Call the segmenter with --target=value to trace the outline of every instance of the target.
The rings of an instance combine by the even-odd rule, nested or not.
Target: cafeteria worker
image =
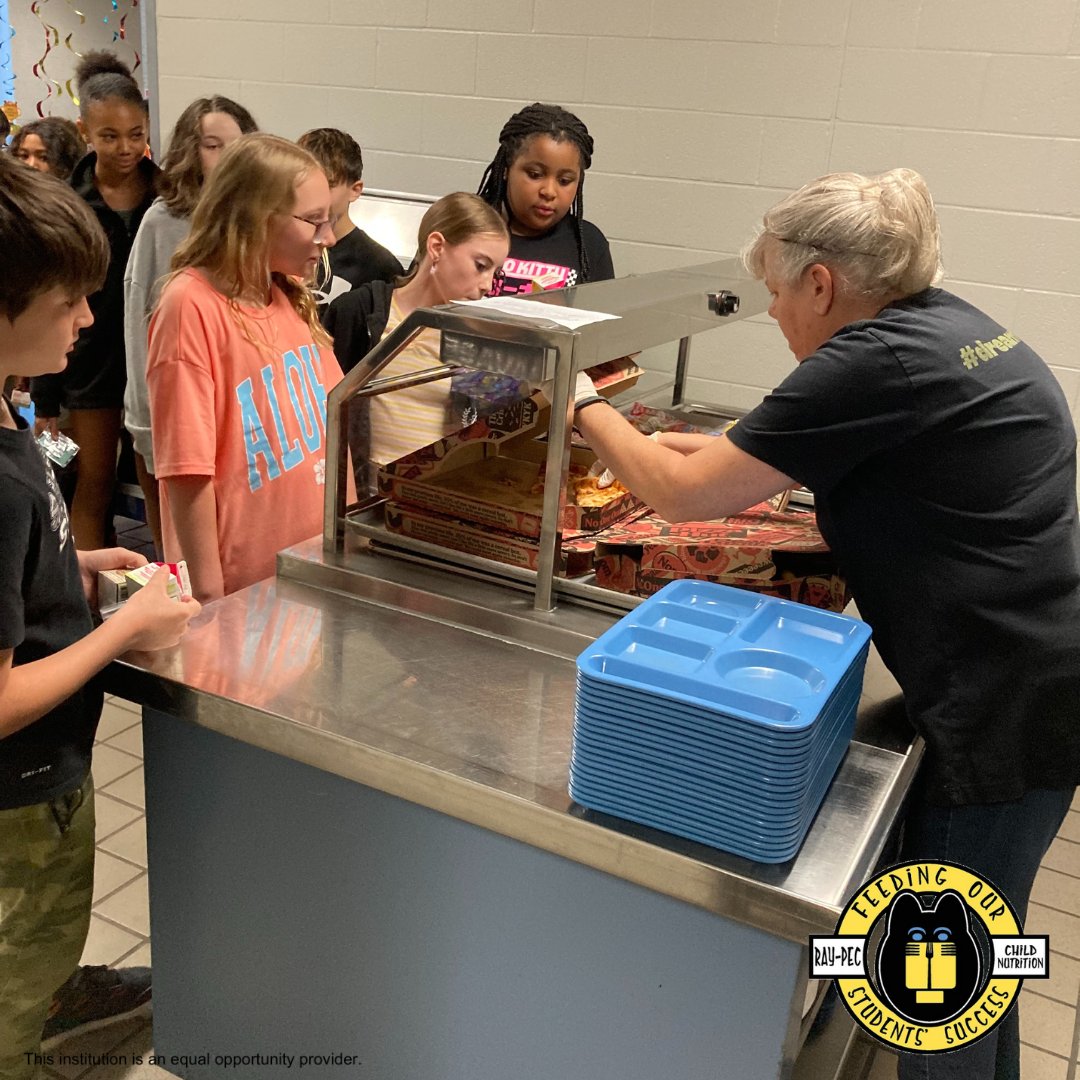
[[[723,438],[670,433],[653,442],[636,431],[578,374],[574,423],[622,484],[671,522],[728,516],[799,483],[814,491],[819,527],[833,549],[882,658],[903,689],[907,716],[927,745],[904,824],[901,860],[934,859],[960,863],[992,882],[1024,920],[1035,873],[1069,808],[1080,777],[1080,534],[1076,494],[1076,436],[1064,396],[1047,365],[1026,342],[959,297],[935,285],[942,276],[938,219],[927,185],[916,171],[897,169],[874,176],[836,172],[813,181],[772,207],[743,259],[770,292],[770,310],[798,363],[782,383]],[[1015,1008],[983,1040],[951,1054],[899,1056],[899,1077],[1018,1078],[1019,1019]]]

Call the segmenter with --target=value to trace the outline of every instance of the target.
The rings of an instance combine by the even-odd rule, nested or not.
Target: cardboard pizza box
[[[777,513],[763,503],[739,515],[713,521],[671,524],[651,514],[612,527],[594,536],[596,542],[595,571],[598,585],[632,595],[648,596],[672,580],[684,578],[713,581],[841,611],[850,597],[832,555],[817,528],[814,515],[796,512]]]
[[[448,516],[390,502],[386,505],[385,520],[388,531],[513,566],[533,570],[539,568],[539,543],[514,533],[460,521]],[[558,576],[580,576],[592,570],[595,542],[587,535],[573,537],[563,536],[557,554],[555,571]]]

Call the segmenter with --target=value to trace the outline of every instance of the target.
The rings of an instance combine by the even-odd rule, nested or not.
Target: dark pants
[[[1022,924],[1026,916],[1031,889],[1041,861],[1069,810],[1074,790],[1035,790],[1015,802],[952,807],[931,805],[917,790],[905,821],[900,861],[939,860],[962,864],[990,882],[1012,905]],[[1015,1008],[978,1043],[959,1051],[934,1055],[899,1054],[898,1080],[1017,1080],[1020,1076],[1019,1010]]]

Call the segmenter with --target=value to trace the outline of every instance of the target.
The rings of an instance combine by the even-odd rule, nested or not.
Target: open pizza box
[[[494,411],[463,430],[379,469],[378,480],[379,494],[388,499],[387,522],[391,530],[405,522],[401,515],[407,508],[489,530],[493,528],[531,540],[538,539],[541,532],[547,446],[545,439],[551,411],[541,394],[537,393],[506,408]],[[587,533],[602,530],[641,508],[636,499],[618,485],[601,491],[587,474],[597,457],[585,447],[572,447],[567,499],[560,512],[559,529],[566,533]],[[634,385],[642,372],[629,357],[603,366],[609,370],[596,379],[598,392],[610,397]]]

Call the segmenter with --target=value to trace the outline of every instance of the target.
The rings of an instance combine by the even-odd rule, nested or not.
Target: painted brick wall
[[[368,186],[429,193],[475,188],[507,115],[535,99],[559,102],[581,114],[598,147],[586,186],[586,214],[609,235],[620,275],[734,255],[765,208],[787,191],[824,171],[910,166],[924,173],[941,209],[948,286],[977,303],[1038,349],[1053,367],[1075,412],[1080,415],[1080,6],[1079,0],[944,0],[682,0],[386,0],[157,0],[162,130],[166,131],[188,99],[213,89],[248,104],[265,128],[293,137],[312,125],[341,125],[363,142]],[[695,341],[692,392],[704,399],[751,407],[792,363],[775,325],[760,317]]]

